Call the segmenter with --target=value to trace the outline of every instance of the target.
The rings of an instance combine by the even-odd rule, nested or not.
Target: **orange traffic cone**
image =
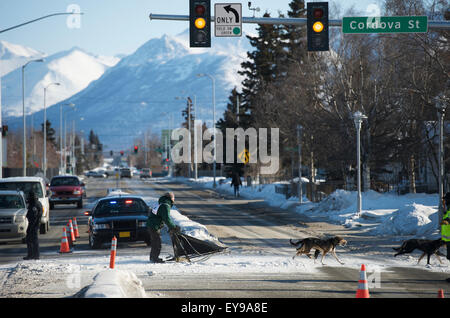
[[[73,220],[73,225],[75,238],[80,238],[80,237],[77,224],[76,217],[74,217]]]
[[[73,241],[71,233],[69,224],[67,224],[65,228],[66,228],[66,231],[68,243],[70,248],[73,248]]]
[[[69,222],[68,226],[69,226],[71,238],[73,242],[76,242],[76,240],[73,227],[72,221],[70,218]]]
[[[358,289],[356,293],[356,298],[369,298],[370,296],[369,297],[368,283],[366,273],[366,269],[364,264],[362,264],[361,267],[360,274],[360,278],[358,282]]]
[[[61,245],[59,253],[69,253],[71,252],[70,249],[67,236],[66,229],[67,228],[63,227],[63,233],[61,241]]]
[[[444,293],[443,289],[439,289],[438,292],[438,298],[446,298],[444,297]]]
[[[116,250],[117,246],[117,240],[115,236],[112,239],[111,247],[110,262],[110,268],[113,269],[114,269],[115,265]]]

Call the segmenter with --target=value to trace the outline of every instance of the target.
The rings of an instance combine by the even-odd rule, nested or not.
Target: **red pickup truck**
[[[85,184],[76,176],[70,175],[65,176],[56,176],[51,179],[50,188],[52,194],[49,200],[50,205],[50,209],[54,209],[55,204],[77,204],[77,208],[83,208],[83,199],[86,195],[85,190]]]

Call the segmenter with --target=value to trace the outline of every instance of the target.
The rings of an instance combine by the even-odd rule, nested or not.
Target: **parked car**
[[[43,207],[43,214],[41,219],[40,234],[44,234],[48,232],[50,224],[49,196],[51,195],[51,191],[47,190],[46,185],[43,178],[39,177],[12,177],[8,178],[4,178],[0,179],[0,190],[5,190],[22,191],[27,198],[29,192],[33,190],[36,194]]]
[[[132,173],[130,169],[128,168],[120,168],[120,177],[123,178],[132,178]]]
[[[77,208],[83,208],[83,198],[85,195],[85,191],[84,189],[85,185],[77,176],[69,175],[63,175],[61,176],[56,176],[51,179],[50,188],[52,194],[50,198],[50,209],[54,208],[55,204],[77,204]]]
[[[27,209],[25,194],[21,191],[0,191],[0,242],[4,242],[18,240],[23,240],[26,236],[26,231],[28,226],[28,222],[26,217]]]
[[[152,177],[152,173],[151,169],[145,168],[141,170],[140,178],[150,178]]]
[[[103,171],[98,171],[92,170],[85,173],[86,178],[87,177],[102,178],[106,178],[107,176],[105,172]]]
[[[128,196],[116,195],[99,199],[91,211],[84,212],[89,216],[88,222],[89,242],[89,246],[94,249],[101,247],[102,243],[110,242],[114,236],[120,241],[143,241],[150,245],[150,237],[146,225],[149,211],[149,207],[141,197],[137,196]]]

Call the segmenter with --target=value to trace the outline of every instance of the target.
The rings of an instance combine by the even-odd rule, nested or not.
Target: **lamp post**
[[[214,151],[213,160],[213,188],[216,188],[216,130],[215,109],[215,79],[212,75],[203,73],[197,74],[198,77],[205,77],[205,76],[209,77],[212,81],[212,89],[213,109],[213,136],[214,140],[213,147]]]
[[[60,83],[51,83],[45,87],[44,90],[44,126],[43,124],[44,135],[43,140],[44,138],[43,145],[43,172],[44,178],[46,178],[47,164],[47,155],[46,157],[47,150],[47,146],[46,142],[47,136],[47,127],[46,123],[47,119],[46,112],[46,92],[47,90],[51,85],[60,86]]]
[[[439,209],[438,213],[439,217],[438,227],[443,217],[444,213],[444,209],[442,200],[444,195],[444,153],[443,141],[444,123],[444,119],[446,108],[446,101],[445,96],[439,96],[435,98],[437,112],[439,123],[439,158],[438,162],[439,166]]]
[[[24,65],[22,67],[22,94],[23,114],[23,176],[26,176],[26,168],[27,164],[26,155],[26,123],[25,102],[25,81],[24,77],[25,73],[25,68],[29,63],[36,62],[44,62],[44,59],[39,59],[35,60],[32,60],[28,62]]]
[[[353,117],[355,125],[357,136],[357,186],[358,190],[357,199],[357,210],[358,216],[360,215],[362,208],[361,187],[361,172],[360,168],[361,164],[360,153],[360,136],[362,120],[368,118],[360,112],[358,111],[354,113]]]
[[[302,131],[303,127],[301,125],[297,125],[297,129],[298,147],[298,157],[299,155],[298,164],[298,170],[299,168],[298,175],[299,180],[298,185],[299,189],[298,190],[299,199],[299,203],[302,204],[303,189],[302,188],[302,182],[301,159],[302,158],[301,153],[301,144],[302,140],[301,139]]]
[[[63,104],[60,104],[60,174],[64,174],[66,170],[65,167],[65,163],[64,165],[65,159],[63,162],[63,134],[62,107],[65,106],[75,107],[75,104],[71,103],[67,103]],[[64,149],[66,145],[65,140],[65,134],[64,137]],[[64,150],[64,154],[65,156],[65,152]]]

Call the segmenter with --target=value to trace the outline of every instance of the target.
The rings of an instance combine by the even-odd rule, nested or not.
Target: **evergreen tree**
[[[242,99],[241,104],[243,112],[252,111],[256,109],[255,101],[255,97],[262,91],[265,84],[275,81],[279,73],[278,68],[278,63],[281,56],[283,56],[283,47],[281,44],[281,26],[273,25],[264,24],[259,26],[257,30],[258,34],[256,37],[246,36],[255,50],[247,53],[248,60],[241,64],[242,70],[238,73],[245,76],[242,86]],[[270,17],[270,14],[265,13],[263,17]]]
[[[56,145],[55,130],[55,129],[51,127],[51,124],[47,119],[46,124],[46,131],[47,141],[51,142],[52,144]],[[44,124],[41,124],[41,132],[44,132]]]

